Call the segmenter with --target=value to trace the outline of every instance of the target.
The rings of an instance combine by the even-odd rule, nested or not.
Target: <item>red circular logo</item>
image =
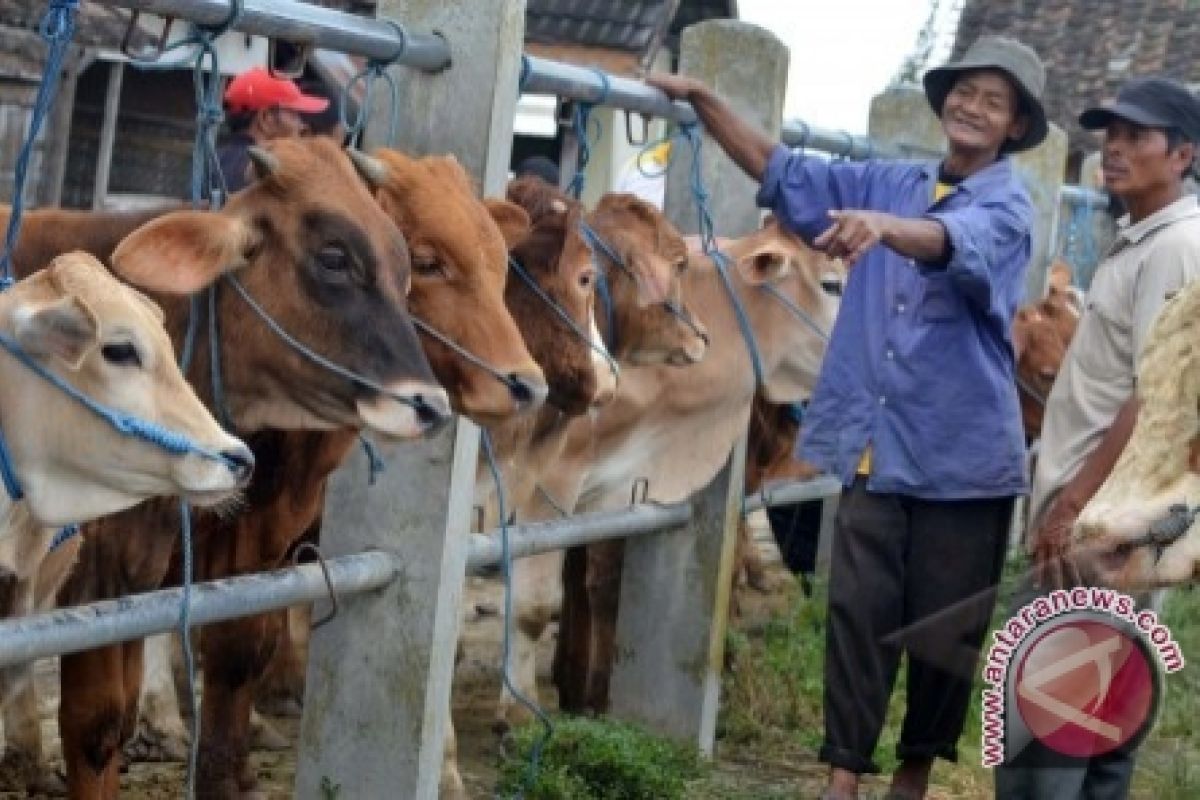
[[[1091,757],[1115,750],[1146,730],[1155,708],[1158,688],[1154,663],[1141,640],[1110,623],[1090,616],[1067,618],[1039,633],[1027,649],[1017,668],[1015,693],[1018,712],[1031,733],[1049,748],[1068,756]]]

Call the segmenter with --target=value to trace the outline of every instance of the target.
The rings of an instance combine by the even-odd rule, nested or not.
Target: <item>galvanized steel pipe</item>
[[[761,509],[836,496],[840,494],[842,488],[840,480],[830,476],[822,476],[815,479],[767,487],[745,498],[743,508],[745,513],[750,513]]]
[[[811,149],[854,160],[863,160],[871,158],[900,158],[903,154],[895,148],[878,145],[868,137],[860,136],[810,125],[803,121],[794,119],[783,122],[781,137],[782,142],[792,148]]]
[[[0,622],[0,666],[11,666],[54,655],[83,651],[173,630],[178,623],[182,590],[177,588],[141,594]],[[319,564],[306,564],[302,566],[196,584],[192,589],[191,621],[196,626],[284,608],[302,602],[318,601],[328,596],[328,590]],[[374,551],[330,559],[326,561],[334,591],[339,595],[363,592],[383,586],[395,578],[399,567],[388,553]]]
[[[1077,185],[1064,184],[1060,189],[1060,197],[1063,202],[1073,205],[1085,205],[1089,207],[1101,209],[1107,208],[1109,204],[1109,197],[1102,192]]]
[[[596,103],[684,123],[696,122],[696,116],[690,104],[670,100],[664,93],[637,80],[608,74],[609,90],[605,95],[603,82],[593,69],[526,55],[526,66],[522,76],[522,89],[525,93],[557,96],[577,101]]]
[[[436,34],[411,32],[383,20],[358,16],[291,0],[243,0],[243,12],[232,29],[246,33],[396,63],[431,72],[447,69],[451,61],[448,43]],[[230,0],[103,0],[105,5],[191,21],[203,26],[216,26],[226,20],[230,12]]]
[[[557,520],[513,525],[509,527],[510,552],[513,558],[520,558],[574,546],[653,533],[684,525],[689,521],[692,511],[691,503],[685,502],[661,505],[644,503],[618,510],[581,514]],[[468,570],[497,565],[501,562],[500,532],[496,530],[487,535],[473,534],[468,559]]]

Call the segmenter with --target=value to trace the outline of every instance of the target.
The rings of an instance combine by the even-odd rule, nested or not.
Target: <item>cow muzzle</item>
[[[431,436],[443,427],[449,420],[452,413],[449,399],[444,389],[429,384],[412,381],[406,381],[387,386],[388,391],[357,402],[356,407],[361,420],[370,430],[386,438],[404,440]]]

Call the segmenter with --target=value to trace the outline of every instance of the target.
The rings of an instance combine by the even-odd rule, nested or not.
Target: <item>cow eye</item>
[[[427,276],[444,276],[446,273],[437,257],[432,255],[422,255],[414,254],[412,260],[413,269],[418,275]]]
[[[131,342],[105,344],[101,349],[102,356],[108,363],[118,366],[140,368],[143,364],[136,348]]]
[[[342,245],[325,245],[319,252],[317,256],[318,261],[323,269],[335,272],[345,272],[349,270],[351,265],[349,255]]]
[[[594,273],[590,270],[582,272],[579,278],[579,285],[586,290],[591,288],[594,280]]]

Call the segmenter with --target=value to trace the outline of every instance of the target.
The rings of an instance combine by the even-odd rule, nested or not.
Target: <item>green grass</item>
[[[517,729],[514,745],[502,762],[498,792],[501,797],[515,797],[523,787],[525,800],[683,800],[688,784],[703,777],[704,765],[694,748],[653,736],[634,726],[613,721],[578,718],[556,719],[554,734],[541,757],[540,767],[532,783],[524,787],[531,749],[542,732],[541,724],[533,723]]]

